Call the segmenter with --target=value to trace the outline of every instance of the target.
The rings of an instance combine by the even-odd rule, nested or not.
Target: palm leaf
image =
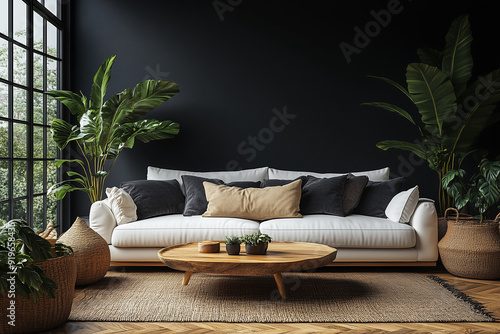
[[[427,155],[425,149],[421,146],[417,144],[403,141],[393,140],[386,140],[379,142],[376,146],[384,151],[386,150],[394,148],[409,151],[413,153],[419,157],[425,160],[427,159]]]
[[[456,116],[462,119],[454,119],[455,122],[461,120],[461,126],[450,129],[449,134],[443,141],[444,145],[459,153],[470,151],[482,131],[491,124],[494,111],[500,101],[500,68],[473,83],[461,96],[462,103],[460,111],[463,111]],[[476,101],[475,105],[468,105],[469,101]]]
[[[136,139],[146,143],[153,140],[157,140],[171,138],[179,133],[179,124],[168,120],[160,122],[160,121],[152,119],[144,120],[133,123],[128,123],[123,125],[119,134],[121,142],[120,148],[133,148]]]
[[[469,21],[467,15],[462,15],[453,21],[449,30],[446,36],[446,45],[443,53],[442,70],[448,75],[454,86],[456,96],[459,96],[465,89],[467,83],[471,77],[471,73],[473,65],[471,53],[472,34],[471,33]]]
[[[368,77],[378,79],[390,84],[402,92],[411,100],[412,100],[412,97],[406,89],[402,86],[396,82],[390,79],[384,77],[374,76],[369,75]]]
[[[78,127],[71,124],[61,119],[55,119],[52,123],[51,130],[53,139],[57,146],[62,150],[67,146],[69,142],[83,138]]]
[[[67,107],[72,114],[76,116],[78,121],[79,121],[81,117],[87,110],[86,100],[85,96],[79,96],[79,95],[69,91],[59,90],[47,91],[46,94],[53,97]]]
[[[107,58],[100,67],[96,73],[94,77],[93,82],[91,89],[90,102],[90,109],[97,111],[101,110],[108,84],[111,77],[111,71],[116,55]]]
[[[368,103],[363,103],[360,105],[372,106],[384,109],[397,114],[405,118],[413,124],[416,125],[415,121],[413,119],[410,114],[401,108],[395,105],[383,102],[370,102]]]
[[[417,53],[419,57],[421,63],[427,64],[441,69],[443,57],[443,52],[435,49],[429,48],[417,48]]]
[[[425,125],[425,129],[437,136],[441,137],[443,124],[445,118],[455,114],[456,108],[456,98],[454,92],[453,86],[447,75],[437,68],[426,64],[418,63],[412,63],[408,65],[406,77],[410,94],[422,117],[422,120]]]

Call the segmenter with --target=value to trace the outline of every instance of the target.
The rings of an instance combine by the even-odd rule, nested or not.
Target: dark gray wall
[[[492,49],[498,46],[498,28],[494,10],[487,1],[296,1],[255,1],[223,0],[218,1],[112,0],[72,0],[71,5],[71,90],[88,94],[94,73],[106,57],[117,54],[107,97],[148,78],[171,80],[180,84],[181,93],[147,116],[161,120],[170,119],[181,123],[181,134],[175,139],[136,145],[135,149],[123,151],[108,180],[108,186],[119,185],[123,180],[145,179],[147,166],[203,171],[270,166],[283,169],[317,171],[357,171],[389,166],[395,175],[407,176],[406,188],[419,183],[422,196],[436,198],[437,178],[421,160],[408,165],[410,154],[399,151],[384,152],[374,147],[378,141],[386,139],[414,140],[418,135],[412,127],[397,115],[360,105],[369,101],[386,101],[412,109],[400,92],[366,75],[385,76],[403,83],[407,64],[417,60],[416,47],[443,48],[445,34],[452,20],[460,14],[469,13],[475,40],[473,47],[476,74],[484,74],[498,67],[498,55]],[[349,64],[339,46],[341,42],[355,45],[355,27],[363,29],[375,21],[371,11],[379,12],[389,7],[394,12],[371,38],[353,55]],[[88,214],[89,202],[84,196],[72,195],[71,216]],[[284,110],[295,117],[282,127],[276,122],[274,134],[269,131],[274,116],[273,109]],[[266,142],[254,156],[249,153],[250,137],[260,134]],[[213,4],[225,11],[219,15]]]

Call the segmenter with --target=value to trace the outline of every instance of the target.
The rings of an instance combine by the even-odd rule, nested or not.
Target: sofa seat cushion
[[[112,245],[116,247],[163,247],[190,242],[206,240],[224,240],[225,236],[230,236],[234,235],[241,236],[247,234],[254,233],[259,231],[259,223],[251,220],[234,218],[206,217],[197,216],[185,217],[180,214],[169,215],[150,218],[118,226],[114,230],[111,239]]]
[[[260,228],[261,233],[269,234],[275,241],[298,241],[325,244],[332,247],[353,248],[410,248],[416,246],[416,235],[414,230],[410,225],[397,223],[385,218],[370,217],[355,214],[344,217],[317,214],[319,215],[304,215],[302,219],[293,219],[288,218],[268,220],[261,223]]]

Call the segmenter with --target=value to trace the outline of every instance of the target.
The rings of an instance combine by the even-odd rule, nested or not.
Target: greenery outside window
[[[37,230],[43,230],[49,221],[57,225],[57,203],[54,196],[47,196],[47,189],[57,181],[57,171],[54,161],[57,156],[57,150],[50,136],[50,124],[57,116],[60,107],[56,100],[42,93],[48,90],[59,89],[61,84],[62,54],[62,39],[61,0],[0,0],[0,223],[16,218],[25,220]]]

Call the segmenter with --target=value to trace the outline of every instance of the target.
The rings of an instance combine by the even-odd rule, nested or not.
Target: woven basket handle
[[[445,219],[447,219],[448,213],[452,211],[454,211],[456,215],[456,220],[458,223],[459,217],[459,211],[455,208],[451,207],[447,209],[446,210],[444,216]]]
[[[500,220],[500,211],[495,218],[494,220],[495,222],[499,222]]]

